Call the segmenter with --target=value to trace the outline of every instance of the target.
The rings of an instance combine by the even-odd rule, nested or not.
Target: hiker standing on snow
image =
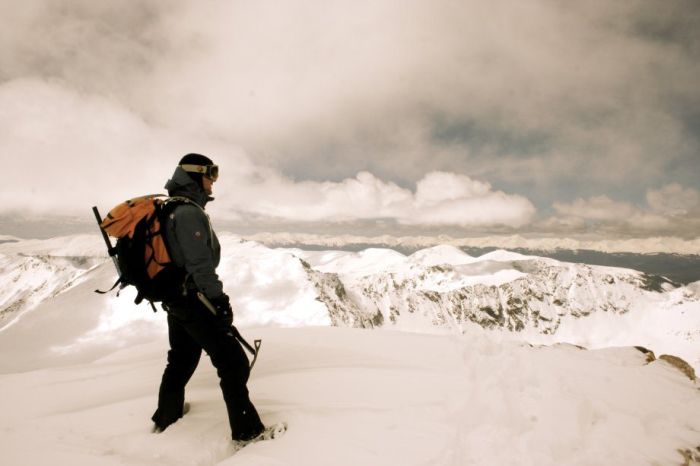
[[[185,389],[199,362],[202,350],[206,351],[217,371],[228,414],[233,441],[246,441],[263,434],[264,427],[257,412],[250,399],[246,384],[250,373],[247,357],[232,332],[233,313],[229,298],[223,291],[223,285],[215,271],[220,261],[220,246],[204,208],[212,199],[212,186],[218,177],[218,168],[209,157],[198,154],[187,154],[181,159],[172,176],[165,186],[170,196],[184,197],[194,202],[177,205],[165,223],[165,237],[173,261],[187,272],[184,288],[187,294],[172,301],[162,302],[167,314],[170,348],[159,392],[158,407],[152,418],[158,433],[183,416]],[[201,292],[217,310],[215,316],[197,296]]]

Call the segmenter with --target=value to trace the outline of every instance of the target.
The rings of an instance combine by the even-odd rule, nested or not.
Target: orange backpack
[[[148,195],[128,200],[115,206],[107,215],[104,220],[100,219],[97,209],[92,207],[107,245],[110,256],[112,256],[120,276],[110,290],[120,284],[120,289],[130,285],[135,286],[137,290],[136,305],[144,299],[148,299],[155,311],[153,303],[171,298],[175,299],[182,291],[185,276],[185,272],[174,263],[171,259],[163,229],[167,217],[177,205],[191,201],[185,198],[177,197],[169,198],[162,195]],[[113,248],[108,236],[116,238],[118,243]]]

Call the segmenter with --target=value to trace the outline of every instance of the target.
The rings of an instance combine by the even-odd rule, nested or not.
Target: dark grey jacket
[[[197,288],[209,298],[215,298],[223,294],[223,285],[215,270],[220,261],[220,244],[211,226],[210,219],[203,209],[211,198],[178,166],[165,186],[170,196],[178,196],[188,198],[197,205],[188,203],[176,206],[166,222],[165,235],[173,261],[179,266],[184,268]]]

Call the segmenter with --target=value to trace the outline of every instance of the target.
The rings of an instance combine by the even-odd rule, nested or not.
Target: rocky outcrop
[[[314,285],[318,294],[318,300],[325,304],[328,310],[332,325],[339,326],[366,328],[371,328],[383,325],[383,317],[381,313],[375,312],[367,312],[358,307],[355,303],[348,295],[344,285],[336,273],[324,273],[316,271],[306,262],[300,259],[302,265],[308,275],[309,279]]]
[[[693,367],[681,358],[676,356],[664,354],[657,359],[664,361],[677,369],[687,376],[691,381],[696,381],[696,376]]]

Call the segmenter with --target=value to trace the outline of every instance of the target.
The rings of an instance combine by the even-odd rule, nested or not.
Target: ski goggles
[[[189,173],[199,173],[215,182],[218,179],[219,171],[218,165],[201,165],[187,164],[183,164],[179,166],[185,171]]]

